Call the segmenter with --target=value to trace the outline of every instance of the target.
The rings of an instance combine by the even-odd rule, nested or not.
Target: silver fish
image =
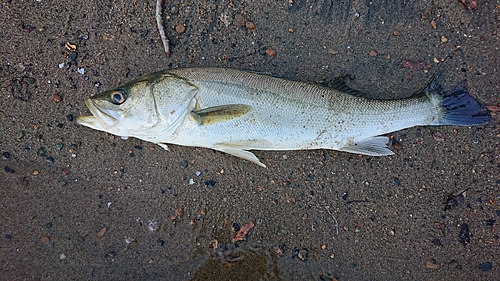
[[[374,100],[361,93],[348,88],[342,80],[336,80],[330,87],[287,80],[259,74],[223,68],[185,68],[157,72],[134,81],[116,89],[104,92],[89,98],[85,102],[93,116],[79,116],[76,122],[94,129],[125,137],[134,137],[157,144],[166,149],[167,143],[180,145],[210,148],[243,158],[261,166],[266,167],[250,150],[281,150],[330,149],[372,156],[382,156],[394,154],[387,146],[388,137],[380,135],[415,126],[426,125],[446,125],[469,126],[487,123],[491,120],[488,110],[468,94],[466,87],[457,87],[446,94],[435,79],[426,88],[410,98],[397,100]]]

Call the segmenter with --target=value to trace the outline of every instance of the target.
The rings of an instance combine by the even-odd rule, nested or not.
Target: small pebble
[[[68,114],[66,117],[69,122],[70,120],[70,122],[74,120],[72,119],[74,119],[72,114]]]
[[[63,254],[61,254],[60,257],[61,260],[65,259],[67,257]]]
[[[2,152],[2,159],[6,160],[10,158],[11,156],[12,155],[8,152],[4,152],[3,154]]]
[[[256,29],[256,27],[254,23],[250,21],[247,21],[245,24],[246,29],[250,31],[252,31]]]
[[[440,39],[441,43],[445,43],[449,41],[448,40],[445,36],[441,36]]]
[[[84,75],[85,73],[85,69],[83,68],[78,68],[77,71],[79,74]]]
[[[301,249],[298,253],[298,255],[297,255],[299,259],[302,259],[300,260],[305,261],[307,259],[308,255],[308,250],[306,249]]]
[[[186,30],[186,26],[182,24],[179,24],[175,26],[175,29],[177,33],[181,34],[185,32]]]
[[[492,269],[492,265],[491,262],[486,262],[479,264],[479,269],[484,272],[490,271]]]
[[[373,57],[377,56],[378,54],[375,50],[371,50],[369,53],[370,56]]]
[[[176,6],[172,6],[170,10],[170,12],[172,15],[176,15],[178,12],[178,8]]]
[[[61,63],[57,66],[62,69],[62,67],[63,69],[65,65],[64,61],[63,63]]]
[[[453,261],[452,259],[449,263],[449,268],[456,268],[458,266],[458,262],[457,261],[453,259]]]
[[[401,186],[401,183],[399,179],[400,178],[394,177],[392,178],[394,182],[397,186]]]
[[[10,173],[15,173],[15,170],[8,166],[5,166],[4,168],[5,172]]]
[[[54,102],[58,103],[62,101],[62,98],[59,94],[55,93],[57,94],[53,94],[53,98]]]
[[[439,264],[436,264],[438,263],[434,260],[430,261],[427,261],[426,264],[426,268],[435,269],[439,268]]]
[[[196,176],[200,176],[201,172],[200,171],[196,171],[195,174]]]
[[[50,163],[54,163],[54,159],[53,158],[49,156],[49,157],[46,158],[46,161]]]
[[[163,246],[164,242],[160,237],[159,239],[158,237],[157,242],[159,246]]]
[[[233,21],[232,23],[235,27],[240,28],[244,26],[245,24],[245,19],[243,15],[241,14],[236,14],[233,19]]]
[[[181,161],[179,165],[181,169],[182,167],[183,169],[188,167],[188,162],[186,161],[182,161],[182,163]]]
[[[272,57],[276,55],[276,51],[270,48],[267,48],[265,52],[267,56]]]
[[[194,184],[194,180],[192,179],[190,179],[189,182],[190,185],[193,185]]]
[[[445,137],[444,134],[438,131],[437,131],[433,133],[433,137],[435,141],[439,142],[443,142],[445,141]]]
[[[204,184],[205,186],[214,187],[216,185],[216,181],[214,180],[207,180],[209,181],[205,181]]]
[[[430,24],[433,29],[436,29],[437,27],[437,25],[435,21],[433,20],[431,20]]]
[[[38,170],[34,170],[33,172],[33,176],[34,174],[35,176],[39,174],[39,171]]]
[[[395,36],[399,36],[400,34],[398,31],[394,31],[393,34]]]

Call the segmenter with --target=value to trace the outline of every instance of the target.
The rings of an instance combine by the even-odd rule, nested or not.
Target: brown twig
[[[163,1],[161,0],[157,0],[156,7],[156,17],[157,25],[159,30],[160,36],[164,46],[164,49],[167,55],[171,54],[170,50],[169,41],[166,35],[164,28],[164,24],[162,16],[162,7]]]

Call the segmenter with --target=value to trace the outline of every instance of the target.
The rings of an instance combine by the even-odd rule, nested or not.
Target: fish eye
[[[111,95],[111,100],[113,104],[119,105],[125,102],[127,98],[127,93],[125,90],[121,89],[114,91]]]

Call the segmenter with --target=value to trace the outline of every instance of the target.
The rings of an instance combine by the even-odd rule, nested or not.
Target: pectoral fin
[[[248,151],[239,148],[226,146],[217,146],[213,148],[213,149],[244,159],[256,164],[262,167],[266,168],[266,166],[252,153]]]
[[[352,145],[339,149],[339,150],[347,152],[366,155],[373,156],[383,156],[392,155],[395,153],[388,148],[387,149],[387,144],[390,138],[383,136],[376,136],[378,137],[373,137],[359,141]]]
[[[191,112],[192,116],[196,119],[199,125],[208,125],[215,124],[228,121],[241,116],[248,113],[252,108],[251,106],[243,104],[229,104],[231,105],[226,105],[211,107]]]

